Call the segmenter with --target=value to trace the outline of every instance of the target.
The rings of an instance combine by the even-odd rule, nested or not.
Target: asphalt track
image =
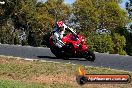
[[[38,47],[23,46],[7,45],[0,44],[0,55],[12,56],[26,58],[37,59],[51,61],[60,62],[67,63],[71,62],[70,63],[88,66],[94,66],[103,67],[115,69],[128,71],[132,71],[132,56],[124,56],[112,54],[96,53],[94,54],[96,54],[96,58],[95,62],[90,62],[83,59],[81,61],[80,58],[71,58],[68,60],[59,59],[57,58],[51,53],[49,48],[42,47],[36,48]]]

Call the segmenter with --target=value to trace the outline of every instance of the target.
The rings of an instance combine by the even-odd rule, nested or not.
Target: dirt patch
[[[1,57],[0,55],[0,64],[10,64],[11,62],[15,64],[25,64],[25,61],[24,60],[20,60],[20,58],[15,58],[15,59],[11,57]]]
[[[76,85],[77,84],[75,80],[76,78],[76,76],[68,76],[65,74],[61,74],[57,75],[46,75],[48,76],[45,75],[35,76],[28,80],[28,82],[32,82],[45,83],[62,83],[60,84],[68,83],[74,85]]]
[[[84,88],[131,88],[132,84],[92,84],[78,85],[76,81],[76,76],[70,76],[70,77],[65,74],[61,74],[59,75],[53,75],[55,76],[51,75],[47,75],[49,76],[44,75],[36,76],[32,77],[29,81],[28,79],[27,82],[36,82],[34,83],[38,82],[36,83],[43,83],[41,84],[45,83],[50,84],[56,83],[65,84],[69,84],[74,87],[77,88],[81,88],[79,87]]]
[[[12,73],[0,72],[0,78],[4,78],[9,79],[18,80],[18,76],[14,73]]]

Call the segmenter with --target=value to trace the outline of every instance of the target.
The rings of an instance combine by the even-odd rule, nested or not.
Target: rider
[[[64,21],[58,21],[56,24],[56,26],[53,30],[53,41],[56,46],[60,48],[61,48],[66,45],[64,44],[66,43],[63,43],[62,39],[65,32],[65,29],[68,28],[63,22]]]

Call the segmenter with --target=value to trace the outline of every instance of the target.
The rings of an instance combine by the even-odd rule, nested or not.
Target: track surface
[[[0,55],[12,56],[26,58],[38,59],[52,61],[58,62],[62,62],[66,63],[70,62],[74,64],[86,65],[93,66],[103,67],[122,70],[128,71],[132,71],[132,56],[123,56],[111,54],[96,53],[96,58],[95,62],[90,62],[85,60],[81,60],[78,58],[71,58],[68,60],[58,59],[51,53],[49,48],[38,48],[26,46],[20,46],[10,45],[6,45],[0,44]]]

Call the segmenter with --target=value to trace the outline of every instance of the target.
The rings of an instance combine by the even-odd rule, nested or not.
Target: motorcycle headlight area
[[[86,41],[84,40],[86,39],[82,39],[82,42]]]
[[[82,42],[86,42],[86,38],[82,38]]]
[[[86,38],[82,38],[82,43],[86,44]]]

